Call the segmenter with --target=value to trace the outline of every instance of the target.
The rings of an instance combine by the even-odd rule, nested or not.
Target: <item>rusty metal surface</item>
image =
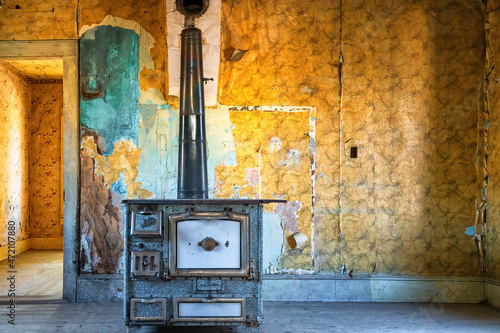
[[[124,321],[130,333],[137,330],[143,325],[190,326],[244,325],[254,328],[259,326],[263,319],[262,306],[262,219],[263,209],[260,200],[124,200],[125,222],[125,232],[124,313]],[[188,214],[202,219],[209,217],[222,219],[226,213],[229,220],[234,215],[245,215],[248,220],[248,236],[244,237],[247,250],[242,252],[245,275],[236,275],[226,276],[217,270],[209,271],[197,276],[178,276],[170,270],[171,266],[169,262],[175,254],[169,247],[172,240],[168,226],[170,217]],[[242,302],[242,317],[227,318],[223,317],[214,319],[206,318],[179,319],[175,306],[181,299],[193,299],[204,303],[216,300]],[[163,233],[158,236],[131,234],[132,212],[142,212],[147,208],[151,211],[161,211]],[[133,320],[131,305],[131,299],[151,300],[165,299],[166,320],[157,321]],[[158,277],[147,277],[133,276],[133,268],[130,264],[132,252],[136,254],[140,251],[152,252],[160,251],[159,267],[160,273]],[[205,203],[194,206],[193,201]],[[240,204],[228,204],[232,201]],[[247,204],[252,201],[253,205]]]

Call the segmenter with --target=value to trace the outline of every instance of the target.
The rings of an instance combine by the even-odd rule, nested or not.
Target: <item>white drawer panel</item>
[[[241,231],[241,222],[228,220],[203,220],[194,220],[178,221],[177,226],[176,242],[177,264],[177,269],[237,269],[241,267]],[[201,244],[206,239],[217,242],[217,245],[211,250],[207,251]]]
[[[178,303],[179,318],[186,317],[205,318],[212,317],[238,317],[238,318],[242,316],[242,303],[226,303],[220,302],[222,303]]]

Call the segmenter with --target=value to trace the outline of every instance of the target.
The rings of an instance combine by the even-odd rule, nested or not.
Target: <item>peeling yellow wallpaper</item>
[[[320,272],[338,271],[341,265],[338,249],[339,142],[338,121],[340,84],[338,74],[340,47],[340,0],[313,2],[299,1],[275,1],[263,2],[240,0],[240,1],[222,1],[221,54],[219,78],[220,104],[239,106],[268,105],[311,106],[316,108],[315,172],[314,215],[310,213],[307,219],[305,213],[309,208],[300,211],[302,221],[312,221],[314,236],[314,253],[299,255],[295,261],[292,254],[286,254],[285,268],[312,268]],[[254,146],[253,140],[245,145],[236,148],[236,156],[244,154]],[[235,50],[247,51],[239,61],[229,61]],[[300,140],[302,132],[295,133],[295,139]],[[272,126],[269,130],[283,131]],[[248,169],[256,164],[249,161]],[[304,185],[293,181],[298,188]],[[234,136],[240,135],[235,128]]]
[[[230,121],[234,125],[233,134],[236,156],[236,166],[227,166],[221,163],[216,167],[215,174],[216,187],[214,195],[221,198],[273,198],[284,199],[289,202],[285,205],[265,205],[265,211],[277,213],[281,218],[284,231],[288,236],[292,233],[301,232],[311,239],[312,200],[311,163],[314,159],[314,120],[315,114],[310,110],[298,108],[292,108],[285,110],[275,110],[263,108],[255,110],[240,110],[234,107],[230,114]],[[310,241],[304,248],[283,254],[282,261],[279,268],[306,269],[313,269]]]
[[[0,89],[0,206],[0,246],[7,246],[8,236],[7,221],[15,221],[17,241],[29,238],[29,216],[28,197],[29,193],[28,166],[28,138],[29,134],[28,121],[30,102],[29,82],[14,72],[11,67],[4,62],[0,60],[0,82],[2,82],[2,89]]]
[[[473,237],[465,234],[465,229],[475,223],[476,170],[474,164],[477,137],[477,97],[484,61],[482,21],[480,3],[448,1],[436,4],[430,1],[393,2],[385,1],[374,3],[359,1],[314,3],[280,1],[264,3],[237,1],[223,4],[222,48],[223,52],[220,81],[220,101],[227,105],[311,105],[317,108],[317,127],[314,218],[315,222],[315,268],[319,271],[352,271],[358,273],[470,276],[479,274],[478,251]],[[243,147],[235,145],[237,155],[247,155],[256,147],[250,136]],[[247,51],[240,61],[229,61],[233,50]],[[306,267],[298,258],[285,263],[285,268]],[[255,160],[244,158],[249,168],[255,167]],[[356,158],[349,157],[353,146],[357,149]],[[238,137],[239,126],[235,125],[233,136]]]
[[[487,155],[486,176],[488,176],[484,191],[486,195],[487,205],[486,224],[477,226],[477,228],[483,227],[475,233],[484,232],[485,266],[487,276],[500,281],[500,148],[497,141],[500,136],[500,88],[496,80],[500,74],[498,67],[500,52],[500,14],[497,9],[500,5],[500,1],[488,1],[485,10],[485,16],[487,63],[485,74],[486,79],[485,83],[487,90],[486,117],[486,121],[489,121],[489,125],[486,129],[487,141],[487,148],[485,151]]]
[[[62,165],[61,152],[62,147],[61,136],[61,122],[63,102],[63,83],[47,84],[35,84],[30,84],[31,96],[31,108],[29,117],[30,129],[29,147],[30,207],[30,238],[58,238],[63,236],[63,227],[61,223],[61,170]]]

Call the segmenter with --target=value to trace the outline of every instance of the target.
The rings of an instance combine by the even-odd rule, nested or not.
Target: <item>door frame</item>
[[[78,270],[78,240],[80,181],[80,144],[78,70],[78,40],[51,40],[29,41],[0,41],[0,59],[23,59],[62,57],[63,61],[63,191],[63,211],[64,219],[63,236],[63,299],[73,302],[76,301],[76,282]]]

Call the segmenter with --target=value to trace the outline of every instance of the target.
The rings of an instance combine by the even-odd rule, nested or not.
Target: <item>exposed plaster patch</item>
[[[148,104],[165,105],[167,104],[164,98],[163,99],[163,95],[158,89],[154,88],[149,88],[148,90],[144,91],[141,90],[139,100],[139,104]]]
[[[474,225],[466,228],[464,233],[469,236],[475,236],[476,228],[476,226]]]
[[[280,150],[281,148],[281,142],[280,138],[276,137],[273,137],[270,142],[269,152],[276,152]]]
[[[259,167],[255,167],[253,168],[246,168],[245,171],[246,176],[244,179],[247,183],[249,185],[253,187],[259,185],[260,179],[260,174],[259,176],[260,170],[260,168]]]
[[[279,214],[280,218],[281,216],[283,226],[287,228],[291,233],[295,233],[299,232],[297,224],[297,219],[298,217],[297,212],[302,208],[302,203],[299,201],[293,200],[295,201],[290,201],[285,204],[281,203],[277,204],[274,208],[274,213]]]
[[[204,77],[213,79],[213,81],[206,81],[204,85],[205,106],[213,106],[217,105],[217,93],[220,56],[221,0],[211,0],[207,11],[202,17],[195,19],[196,27],[202,31],[203,65]],[[167,34],[169,85],[169,95],[180,96],[180,78],[181,49],[181,39],[180,37],[184,24],[185,17],[176,9],[175,1],[167,1]]]
[[[300,159],[301,157],[298,151],[294,149],[291,149],[287,154],[286,159],[279,160],[278,165],[281,166],[293,167],[294,166],[300,166]]]

